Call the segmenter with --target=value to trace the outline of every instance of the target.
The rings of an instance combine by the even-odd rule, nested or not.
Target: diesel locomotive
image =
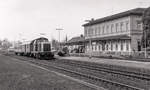
[[[30,42],[25,42],[20,45],[19,46],[16,50],[15,53],[16,55],[27,56],[36,58],[41,59],[52,59],[54,57],[54,53],[52,53],[51,48],[51,44],[48,40],[47,38],[41,37],[36,39],[35,39]]]

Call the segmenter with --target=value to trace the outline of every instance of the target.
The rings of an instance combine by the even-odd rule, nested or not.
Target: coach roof
[[[123,12],[109,16],[98,19],[94,20],[89,23],[84,24],[83,26],[90,26],[91,25],[100,23],[112,20],[116,19],[127,16],[132,15],[139,15],[139,16],[143,15],[143,13],[145,9],[146,8],[135,8],[137,9],[133,9]]]

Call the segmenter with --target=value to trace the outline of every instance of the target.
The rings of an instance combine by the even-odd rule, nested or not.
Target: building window
[[[121,42],[121,51],[123,51],[123,42]]]
[[[126,51],[129,51],[129,45],[130,44],[126,43]]]
[[[85,36],[87,36],[87,29],[85,29]]]
[[[114,27],[114,26],[112,23],[111,28],[111,33],[115,32],[113,31]]]
[[[96,35],[100,34],[99,33],[98,27],[96,27]]]
[[[97,45],[95,45],[95,51],[97,51]]]
[[[91,36],[91,28],[89,28],[88,33],[89,31],[89,36]]]
[[[98,30],[100,36],[101,33],[101,28],[100,26]]]
[[[94,32],[95,30],[94,35],[95,37],[97,34],[97,29],[96,26]]]
[[[111,51],[113,51],[113,44],[111,42]]]
[[[92,45],[92,52],[94,48],[93,47]]]
[[[108,51],[108,43],[106,46],[106,50]]]
[[[118,49],[118,44],[116,42],[116,52]]]
[[[107,25],[106,29],[106,33],[109,33],[109,26]]]
[[[89,27],[88,32],[88,36],[90,36],[90,33],[91,31]]]
[[[119,27],[117,22],[116,25],[116,32],[118,32],[118,27]]]
[[[93,31],[95,31],[91,28],[90,36],[91,35],[92,36],[93,35]]]
[[[101,50],[101,46],[99,44],[99,52]]]
[[[95,30],[97,29],[93,28],[93,36],[95,36],[96,35]]]
[[[105,34],[105,26],[103,26],[102,34]]]
[[[120,25],[120,30],[122,33],[123,29],[123,22],[121,22]]]
[[[99,35],[99,29],[98,31],[99,28],[97,26],[97,35]]]
[[[129,29],[129,22],[127,20],[126,25],[126,31],[130,30]]]
[[[138,20],[136,21],[137,25],[137,29],[140,30],[142,29],[141,26],[142,28],[141,21]]]

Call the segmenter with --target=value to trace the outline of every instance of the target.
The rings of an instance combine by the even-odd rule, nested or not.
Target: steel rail
[[[88,65],[84,63],[85,64],[83,64],[79,62],[66,62],[64,63],[75,65],[77,65],[83,68],[85,68],[97,71],[101,71],[111,73],[122,75],[135,78],[145,80],[150,81],[150,75],[142,73],[128,72],[129,71],[116,70],[109,68],[99,66],[89,65],[88,63]],[[63,62],[61,60],[58,61]]]
[[[37,65],[42,66],[54,68],[58,70],[61,70],[66,72],[69,73],[76,75],[77,75],[87,78],[91,80],[93,80],[97,82],[97,81],[105,83],[112,85],[118,86],[122,88],[126,88],[128,90],[144,90],[144,89],[132,86],[124,84],[118,82],[112,81],[102,78],[91,75],[88,75],[80,72],[74,71],[60,67],[56,66],[43,63],[31,60],[28,60],[30,62]],[[19,59],[26,61],[28,61],[26,59],[20,58]]]

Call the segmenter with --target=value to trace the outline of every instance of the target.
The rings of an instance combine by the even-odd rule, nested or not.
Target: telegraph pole
[[[60,49],[60,31],[64,29],[61,28],[56,28],[57,32],[58,31],[59,43],[59,51]]]
[[[146,46],[147,42],[147,39],[146,30],[144,30],[144,34],[145,38],[144,36],[145,40],[145,58],[147,58],[147,44]]]

